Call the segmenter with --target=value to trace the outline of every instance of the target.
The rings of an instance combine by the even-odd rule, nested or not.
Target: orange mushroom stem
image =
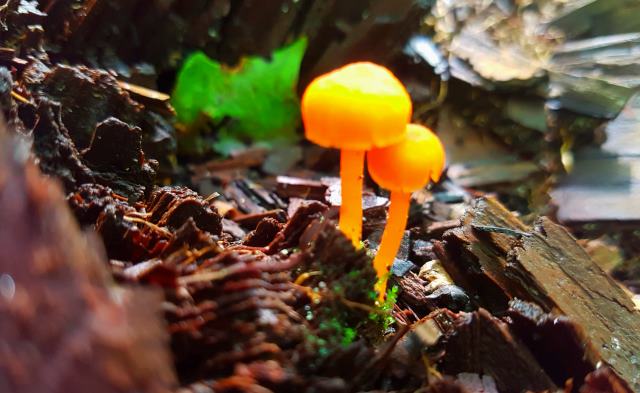
[[[406,226],[411,196],[412,192],[422,188],[428,184],[429,180],[438,181],[444,168],[445,158],[444,148],[436,135],[428,128],[415,124],[408,124],[406,138],[402,141],[394,145],[378,149],[372,149],[368,154],[368,168],[373,179],[382,187],[391,190],[391,198],[387,224],[384,231],[379,249],[374,260],[374,265],[378,278],[376,288],[380,301],[384,300],[389,272],[399,248]]]
[[[386,292],[386,287],[388,272],[394,260],[401,243],[408,218],[411,197],[411,193],[399,191],[392,191],[391,194],[388,219],[381,241],[378,251],[374,260],[374,268],[378,276],[378,280],[375,289],[377,292],[380,300],[384,300],[384,296]]]
[[[340,163],[341,191],[341,201],[339,221],[339,228],[346,236],[352,240],[354,246],[359,247],[359,243],[361,238],[363,213],[362,210],[361,201],[363,190],[363,177],[365,154],[365,150],[342,150]]]
[[[411,117],[412,107],[410,97],[401,82],[386,68],[372,63],[362,62],[351,64],[320,76],[312,81],[303,94],[301,105],[301,111],[307,139],[321,146],[341,149],[341,186],[342,198],[340,212],[339,227],[352,241],[355,247],[360,247],[362,220],[362,188],[365,152],[373,148],[388,146],[399,142],[405,137],[406,127]]]

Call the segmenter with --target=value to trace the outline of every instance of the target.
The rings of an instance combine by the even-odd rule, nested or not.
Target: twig
[[[124,196],[118,194],[114,192],[111,192],[111,196],[115,199],[116,199],[127,202],[128,200],[128,198]]]
[[[313,271],[309,272],[306,272],[299,275],[296,279],[294,283],[295,284],[300,286],[303,282],[312,277],[321,275],[321,271]]]
[[[164,93],[137,85],[122,81],[117,81],[118,85],[123,89],[138,95],[154,100],[162,102],[166,102],[170,100],[170,96]]]
[[[27,104],[31,104],[31,102],[23,96],[16,92],[12,90],[11,91],[11,96],[17,100],[23,103]]]

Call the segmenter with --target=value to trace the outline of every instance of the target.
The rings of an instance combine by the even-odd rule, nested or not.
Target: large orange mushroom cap
[[[410,193],[424,187],[431,178],[435,183],[439,180],[445,164],[445,152],[440,140],[432,131],[425,127],[417,124],[408,124],[406,131],[406,138],[401,142],[390,146],[369,151],[368,156],[368,167],[373,180],[382,187],[394,191]]]
[[[397,143],[404,138],[406,126],[410,119],[412,111],[412,105],[409,95],[400,81],[387,68],[368,62],[359,62],[350,64],[318,77],[310,83],[302,97],[301,110],[307,139],[321,146],[350,150],[368,150],[375,147],[382,147]]]

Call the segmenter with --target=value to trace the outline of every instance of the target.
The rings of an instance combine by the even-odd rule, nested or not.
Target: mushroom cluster
[[[354,246],[359,247],[361,235],[362,219],[362,208],[361,204],[365,151],[395,144],[403,140],[412,111],[412,105],[409,95],[400,81],[386,68],[368,62],[361,62],[348,65],[318,77],[309,84],[303,95],[301,103],[301,111],[307,139],[321,146],[341,149],[341,190],[342,202],[340,208],[339,226],[343,233],[352,240]]]
[[[339,227],[344,234],[351,239],[355,247],[360,247],[362,220],[362,194],[365,153],[368,157],[368,168],[372,178],[382,187],[392,191],[388,219],[379,249],[374,260],[374,267],[378,276],[376,288],[380,299],[384,299],[388,273],[399,247],[406,225],[411,193],[427,185],[430,179],[437,183],[444,166],[445,154],[442,145],[436,135],[424,126],[410,123],[412,112],[411,98],[402,84],[386,67],[367,62],[359,62],[350,64],[318,77],[309,84],[302,97],[301,110],[307,139],[324,147],[337,148],[341,150],[340,170],[342,199],[340,209]]]

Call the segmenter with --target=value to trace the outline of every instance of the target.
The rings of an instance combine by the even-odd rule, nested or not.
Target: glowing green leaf
[[[217,150],[225,151],[237,141],[246,141],[261,142],[268,145],[294,141],[297,137],[296,130],[300,121],[299,104],[295,89],[297,84],[300,66],[306,46],[306,39],[302,38],[287,46],[275,51],[269,59],[254,57],[244,58],[236,68],[228,68],[209,58],[201,52],[194,53],[185,62],[178,75],[177,82],[172,98],[172,103],[177,113],[178,121],[185,124],[193,124],[203,112],[215,122],[225,119],[218,133]]]

